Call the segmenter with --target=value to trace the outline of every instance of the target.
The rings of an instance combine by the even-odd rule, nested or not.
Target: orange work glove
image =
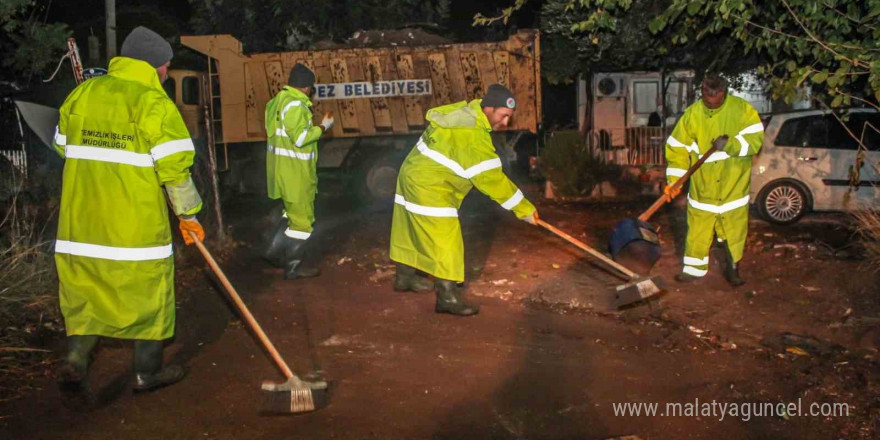
[[[204,229],[194,215],[190,217],[179,217],[179,228],[183,237],[185,244],[190,245],[194,243],[194,241],[190,233],[195,233],[200,241],[204,241],[205,236]]]
[[[673,189],[673,185],[667,185],[664,189],[664,193],[666,197],[667,202],[672,202],[672,200],[678,196],[681,192],[681,187],[680,187]]]
[[[536,225],[539,217],[537,212],[536,210],[533,214],[522,218],[520,220],[524,221],[532,225]]]

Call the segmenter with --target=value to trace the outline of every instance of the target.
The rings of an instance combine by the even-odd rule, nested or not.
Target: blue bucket
[[[642,268],[650,269],[660,257],[661,253],[658,236],[655,227],[648,223],[634,218],[628,218],[619,222],[612,231],[609,246],[610,254],[615,261],[626,260],[631,261],[636,260]]]

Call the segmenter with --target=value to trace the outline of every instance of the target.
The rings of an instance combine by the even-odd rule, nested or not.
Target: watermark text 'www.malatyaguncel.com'
[[[823,403],[813,402],[805,405],[799,398],[797,402],[783,403],[761,402],[752,402],[738,403],[710,401],[702,402],[697,398],[693,402],[681,403],[668,402],[664,404],[640,402],[612,403],[615,416],[626,417],[699,417],[715,418],[722,422],[725,417],[736,418],[747,421],[754,417],[780,417],[784,418],[805,416],[812,417],[844,417],[849,416],[849,405],[845,403]]]

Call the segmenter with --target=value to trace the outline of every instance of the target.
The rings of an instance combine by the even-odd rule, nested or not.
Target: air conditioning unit
[[[621,97],[626,95],[626,91],[625,74],[600,73],[594,75],[594,93],[597,98],[604,98]]]

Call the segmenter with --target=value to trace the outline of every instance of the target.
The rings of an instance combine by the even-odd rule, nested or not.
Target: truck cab
[[[205,128],[205,107],[206,100],[204,95],[206,75],[202,72],[188,70],[170,69],[168,73],[168,77],[163,84],[167,94],[175,103],[183,118],[192,139],[203,139]]]

